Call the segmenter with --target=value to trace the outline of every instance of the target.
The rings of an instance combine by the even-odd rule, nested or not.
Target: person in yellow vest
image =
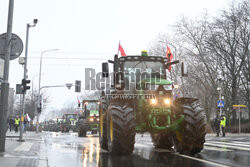
[[[225,131],[226,119],[225,115],[221,115],[221,118],[220,125],[222,129],[223,137],[225,137]]]
[[[15,121],[15,131],[17,134],[18,130],[20,119],[18,116],[16,116]]]

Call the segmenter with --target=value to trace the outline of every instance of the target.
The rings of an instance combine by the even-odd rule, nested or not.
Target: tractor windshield
[[[67,120],[74,119],[76,119],[76,114],[71,114],[73,115],[69,115],[65,116],[67,117]]]
[[[124,71],[125,73],[129,73],[133,72],[134,73],[138,72],[138,69],[141,73],[143,72],[154,73],[158,72],[158,73],[162,74],[164,69],[164,65],[163,62],[157,61],[127,61],[125,62],[124,63]]]
[[[124,75],[125,86],[125,90],[131,91],[135,90],[136,84],[143,80],[153,78],[165,78],[166,76],[166,69],[164,63],[164,61],[143,61],[133,60],[131,61],[124,61],[123,67]]]
[[[88,102],[87,106],[86,107],[87,110],[89,110],[90,116],[94,116],[94,115],[98,116],[99,114],[99,104],[96,102]]]

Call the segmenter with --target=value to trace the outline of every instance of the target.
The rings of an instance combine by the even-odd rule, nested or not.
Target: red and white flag
[[[168,60],[168,64],[169,63],[171,62],[173,58],[173,54],[172,54],[170,49],[167,45],[167,49],[166,56]],[[169,72],[171,71],[171,64],[168,68]]]
[[[80,107],[81,102],[80,101],[77,95],[78,106]]]
[[[126,54],[123,48],[120,44],[119,42],[119,48],[118,49],[121,54],[121,56],[126,56]]]

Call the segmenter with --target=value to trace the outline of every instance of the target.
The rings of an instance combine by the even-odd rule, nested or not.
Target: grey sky
[[[61,49],[56,52],[51,52],[44,55],[43,66],[42,86],[49,85],[60,85],[69,82],[73,83],[76,79],[84,81],[84,67],[91,67],[100,69],[102,60],[83,60],[83,58],[92,58],[111,59],[117,51],[119,39],[127,54],[138,54],[143,50],[148,48],[150,43],[160,33],[168,33],[168,27],[176,21],[180,15],[193,16],[198,16],[206,8],[210,14],[215,14],[220,9],[224,9],[230,4],[231,0],[137,0],[40,0],[15,0],[13,28],[13,32],[20,36],[25,45],[25,40],[26,24],[32,22],[34,18],[38,18],[38,23],[36,27],[30,28],[28,70],[29,79],[34,78],[34,87],[38,88],[38,77],[33,77],[39,73],[39,58],[42,51],[49,49]],[[65,88],[55,88],[46,90],[50,96],[51,103],[48,109],[55,108],[62,108],[65,103],[69,103],[76,100],[77,95],[73,89],[69,90]],[[20,83],[23,76],[23,68],[18,63],[18,59],[11,61],[10,74],[10,86],[14,88],[16,83]],[[0,0],[0,33],[5,33],[7,28],[8,0]],[[45,57],[69,58],[67,59],[50,59]],[[82,58],[80,59],[72,59],[70,58]]]

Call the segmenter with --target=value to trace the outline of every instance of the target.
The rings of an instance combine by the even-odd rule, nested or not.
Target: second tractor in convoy
[[[71,130],[74,132],[78,131],[77,130],[77,125],[76,127],[77,121],[77,114],[65,114],[64,113],[63,118],[61,122],[61,132],[69,132]]]
[[[78,133],[79,137],[86,137],[87,133],[88,132],[90,131],[92,135],[97,134],[99,130],[99,108],[100,102],[97,100],[83,100],[82,105],[82,111],[78,116],[78,123],[77,121]]]

